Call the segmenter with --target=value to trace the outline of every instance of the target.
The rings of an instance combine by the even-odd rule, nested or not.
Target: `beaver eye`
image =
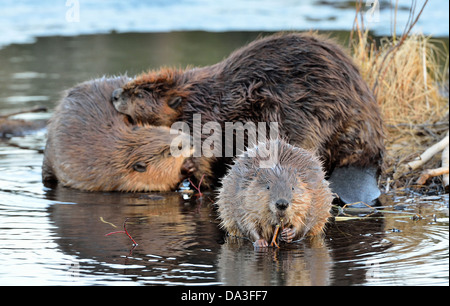
[[[136,96],[137,98],[142,99],[143,98],[143,94],[141,93],[137,93]]]
[[[268,184],[266,188],[268,190],[270,190],[270,186]]]
[[[292,190],[293,192],[295,188],[295,187],[293,185]]]
[[[145,163],[143,162],[137,162],[132,166],[135,171],[140,172],[141,172],[141,173],[146,171],[146,167],[147,167]]]

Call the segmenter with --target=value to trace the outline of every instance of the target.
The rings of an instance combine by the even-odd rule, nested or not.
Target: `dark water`
[[[52,188],[44,187],[41,182],[42,151],[46,140],[45,129],[29,136],[0,141],[0,285],[142,285],[191,284],[214,285],[449,285],[448,195],[428,196],[402,193],[383,195],[381,208],[377,212],[347,211],[349,218],[339,217],[329,228],[324,241],[312,243],[304,241],[275,250],[256,252],[248,240],[227,240],[218,228],[213,205],[214,195],[206,193],[202,200],[195,198],[186,200],[178,193],[131,194],[123,193],[87,193],[61,187]],[[0,51],[0,114],[38,105],[48,106],[51,113],[22,115],[29,120],[49,118],[61,91],[87,79],[126,72],[133,75],[145,69],[168,65],[205,65],[217,62],[234,49],[257,37],[258,33],[224,33],[184,32],[167,34],[120,34],[42,38],[33,44],[8,46]],[[124,234],[104,235],[120,229],[127,218],[127,229],[139,245],[133,249],[130,239]],[[334,33],[345,38],[346,33]]]

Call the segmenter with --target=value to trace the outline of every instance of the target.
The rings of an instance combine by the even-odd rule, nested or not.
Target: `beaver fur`
[[[254,241],[256,246],[267,246],[274,233],[275,225],[282,223],[283,229],[281,238],[287,242],[307,235],[316,236],[321,234],[329,217],[333,197],[320,162],[316,156],[306,150],[290,145],[282,140],[272,140],[265,143],[261,143],[236,158],[234,163],[227,175],[223,178],[217,202],[220,224],[230,235],[248,237]],[[277,151],[278,159],[274,161],[271,167],[261,168],[261,161],[265,157],[261,150],[275,148]]]
[[[123,115],[116,111],[110,101],[112,91],[131,79],[123,77],[103,78],[82,83],[67,91],[64,97],[55,110],[48,126],[48,138],[45,150],[42,171],[42,178],[44,182],[57,181],[68,187],[90,191],[164,191],[173,190],[189,171],[193,171],[191,161],[183,156],[192,153],[190,147],[178,157],[171,156],[170,144],[179,134],[170,134],[170,128],[145,125],[138,126],[130,124]],[[181,137],[190,137],[186,135]]]
[[[229,57],[214,65],[183,70],[166,68],[144,73],[114,92],[112,99],[117,110],[129,116],[133,121],[168,126],[177,121],[188,122],[192,132],[194,114],[201,114],[202,124],[212,121],[219,122],[224,132],[224,122],[278,122],[280,137],[286,138],[290,144],[307,149],[315,150],[323,162],[328,177],[335,168],[350,167],[357,169],[375,169],[375,175],[380,174],[384,152],[384,135],[379,108],[373,95],[349,56],[334,41],[314,34],[282,33],[258,39],[232,53]],[[224,165],[231,163],[231,159],[214,156],[200,158],[197,176],[206,175],[206,181],[213,182],[224,175],[226,169]],[[203,140],[210,135],[201,135]]]

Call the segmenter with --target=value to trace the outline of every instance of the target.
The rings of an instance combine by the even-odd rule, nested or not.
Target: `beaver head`
[[[145,127],[135,127],[127,133],[128,135],[117,141],[115,153],[111,155],[111,164],[118,170],[115,172],[123,174],[115,181],[122,185],[117,190],[128,191],[147,191],[158,190],[163,191],[173,189],[177,183],[194,171],[194,165],[189,157],[192,155],[193,151],[189,135],[175,131],[171,133],[170,129],[166,127]]]
[[[170,69],[162,69],[162,70],[150,72],[140,75],[130,82],[121,87],[114,90],[111,99],[113,104],[117,111],[126,115],[135,122],[146,123],[158,126],[170,126],[181,114],[181,108],[183,101],[187,95],[187,87],[183,85],[183,72],[178,70]]]
[[[303,180],[300,171],[292,167],[286,167],[278,164],[272,168],[260,168],[255,172],[254,177],[248,186],[248,195],[247,200],[256,201],[253,205],[257,203],[263,206],[262,210],[264,218],[268,218],[269,223],[273,225],[282,223],[286,225],[296,225],[304,223],[306,216],[311,204],[311,195],[307,185]]]

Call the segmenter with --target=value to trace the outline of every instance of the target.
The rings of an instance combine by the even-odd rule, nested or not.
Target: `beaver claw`
[[[281,240],[282,240],[288,243],[292,242],[295,236],[295,231],[291,228],[284,228],[281,234]]]
[[[268,247],[268,242],[266,240],[262,239],[257,239],[259,240],[256,240],[253,244],[255,248],[264,248]]]

